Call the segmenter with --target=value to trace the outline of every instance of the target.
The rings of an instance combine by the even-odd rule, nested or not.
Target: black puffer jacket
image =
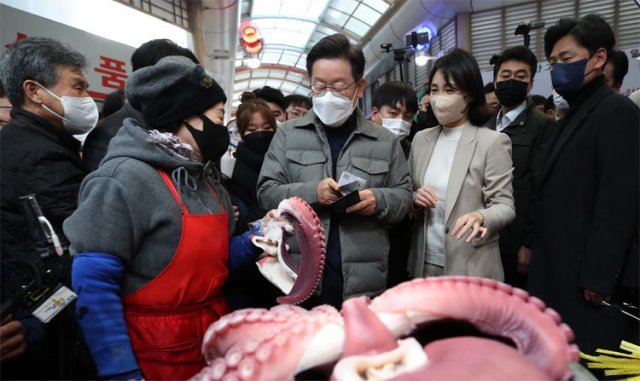
[[[0,215],[2,255],[20,255],[32,240],[21,208],[20,197],[29,194],[35,194],[43,213],[49,220],[58,234],[62,238],[62,222],[76,210],[79,187],[86,173],[79,154],[80,143],[61,128],[34,114],[21,109],[13,109],[11,122],[0,130],[1,190],[1,211]]]

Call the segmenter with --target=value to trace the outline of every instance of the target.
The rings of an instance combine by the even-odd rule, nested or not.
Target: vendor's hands
[[[454,237],[459,240],[468,232],[471,231],[471,232],[465,241],[467,243],[478,236],[484,238],[488,233],[486,227],[483,227],[484,221],[484,216],[478,211],[465,214],[459,218],[450,234]]]
[[[590,301],[596,304],[598,304],[603,301],[609,301],[611,296],[603,294],[591,290],[585,289],[584,292],[584,296],[586,301]]]
[[[532,256],[532,250],[524,246],[521,246],[518,252],[517,257],[517,272],[521,274],[526,275],[528,271]]]
[[[27,348],[26,341],[22,329],[22,324],[18,321],[13,319],[12,315],[8,315],[1,323],[0,328],[0,362],[13,359],[23,354]]]
[[[367,189],[359,192],[359,196],[361,201],[353,205],[346,209],[346,213],[351,214],[358,214],[366,216],[372,215],[376,212],[377,202],[374,194],[371,190]]]
[[[415,206],[423,208],[435,208],[438,198],[435,192],[430,187],[423,186],[416,191],[414,198],[414,202]]]
[[[332,178],[325,178],[318,183],[317,190],[317,194],[318,202],[322,205],[326,206],[331,204],[340,198],[341,196],[338,183]]]
[[[278,211],[275,209],[270,209],[265,215],[262,220],[263,228],[265,228],[272,219],[278,217]]]

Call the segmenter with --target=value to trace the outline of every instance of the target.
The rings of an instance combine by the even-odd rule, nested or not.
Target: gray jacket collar
[[[375,125],[371,121],[367,120],[359,108],[355,108],[356,118],[356,126],[354,134],[360,134],[365,135],[374,139],[378,139],[381,135],[385,133],[385,130]],[[314,113],[313,108],[306,113],[305,117],[286,123],[292,123],[294,128],[307,128],[313,126],[317,129],[322,129],[326,127]]]

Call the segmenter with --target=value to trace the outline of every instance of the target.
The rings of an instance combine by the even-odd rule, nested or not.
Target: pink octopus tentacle
[[[247,309],[239,310],[221,317],[219,320],[210,325],[205,334],[202,346],[202,352],[207,362],[210,362],[214,359],[223,355],[232,347],[239,342],[247,340],[248,338],[257,339],[272,336],[274,331],[289,325],[292,319],[308,315],[310,312],[299,307],[287,305],[288,306],[279,306],[270,310],[262,309]]]
[[[227,333],[235,338],[226,342],[224,346],[224,351],[214,358],[208,358],[209,365],[192,379],[197,380],[290,380],[299,372],[322,364],[327,359],[315,360],[309,357],[305,349],[317,336],[322,329],[329,324],[342,326],[342,319],[340,315],[335,309],[323,307],[308,311],[296,307],[286,306],[279,306],[288,308],[273,308],[278,312],[289,314],[286,324],[275,325],[265,329],[264,324],[261,332],[247,335],[244,326],[235,328],[237,335],[232,332]],[[216,347],[216,353],[222,348],[220,344],[214,337],[210,337],[205,347]],[[331,362],[337,360],[341,352],[341,348],[329,350]],[[210,354],[215,352],[210,350]]]
[[[396,339],[388,329],[368,307],[369,301],[367,297],[356,297],[348,300],[344,302],[342,312],[345,328],[345,344],[343,353],[343,357],[366,354],[375,354],[390,351],[397,347]]]
[[[556,312],[547,308],[543,302],[522,290],[488,279],[461,277],[441,277],[415,280],[396,286],[369,302],[364,297],[347,300],[343,306],[344,319],[332,306],[321,306],[309,311],[290,305],[281,305],[269,310],[241,310],[224,317],[208,331],[203,350],[209,365],[195,378],[205,380],[271,380],[289,379],[310,367],[331,366],[333,378],[341,380],[359,379],[354,374],[367,374],[377,379],[406,380],[419,379],[472,378],[482,375],[494,380],[503,376],[515,380],[521,375],[534,375],[538,379],[566,380],[572,376],[569,363],[578,359],[578,348],[570,342],[574,335]],[[424,347],[414,338],[392,341],[416,333],[419,326],[443,319],[467,321],[486,334],[512,339],[515,349],[501,342],[479,337],[463,337],[435,340]],[[501,365],[507,359],[509,364]]]
[[[297,236],[300,244],[301,254],[300,264],[298,268],[297,276],[291,292],[287,295],[277,298],[277,302],[283,304],[300,304],[311,296],[321,281],[324,268],[326,248],[323,228],[322,224],[317,215],[311,206],[301,199],[297,197],[292,197],[281,203],[278,210],[282,213],[286,213],[294,216],[297,222]]]
[[[553,379],[546,372],[535,365],[515,349],[497,341],[476,337],[456,337],[433,342],[425,346],[424,350],[429,360],[425,366],[415,371],[404,373],[392,378],[391,381],[408,381],[470,380],[482,379],[491,380],[519,380],[523,379],[541,381],[549,381]]]
[[[465,320],[471,323],[483,332],[509,338],[514,342],[519,351],[555,379],[568,379],[571,375],[567,365],[571,361],[577,361],[578,355],[576,346],[567,344],[574,338],[570,328],[559,321],[558,314],[544,305],[539,299],[531,297],[524,291],[490,279],[465,277],[441,277],[439,278],[417,279],[400,285],[387,291],[372,301],[370,307],[396,335],[407,335],[419,324],[442,318]]]

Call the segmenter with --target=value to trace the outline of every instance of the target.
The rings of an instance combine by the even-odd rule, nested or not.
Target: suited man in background
[[[629,99],[615,93],[606,85],[603,70],[615,42],[614,32],[600,16],[589,15],[580,20],[562,19],[545,33],[545,53],[552,67],[551,75],[553,87],[570,105],[570,110],[558,129],[542,174],[537,229],[539,236],[535,246],[529,277],[529,291],[558,312],[575,333],[578,346],[584,353],[593,353],[596,348],[617,348],[622,339],[638,342],[637,321],[600,305],[601,301],[622,303],[624,295],[638,288],[637,277],[639,196],[640,111]],[[625,282],[635,278],[634,287],[625,287]],[[637,305],[637,293],[633,303]]]
[[[487,126],[492,129],[505,134],[510,138],[512,145],[512,156],[514,171],[513,190],[516,212],[515,221],[500,231],[500,251],[506,282],[514,286],[526,288],[526,275],[531,259],[533,244],[533,222],[529,214],[534,201],[534,190],[538,187],[541,168],[540,159],[542,145],[547,139],[545,134],[553,131],[553,120],[536,110],[536,104],[529,95],[532,88],[538,60],[529,49],[523,46],[516,46],[505,50],[497,59],[494,68],[495,92],[501,106],[496,116],[490,119]]]

